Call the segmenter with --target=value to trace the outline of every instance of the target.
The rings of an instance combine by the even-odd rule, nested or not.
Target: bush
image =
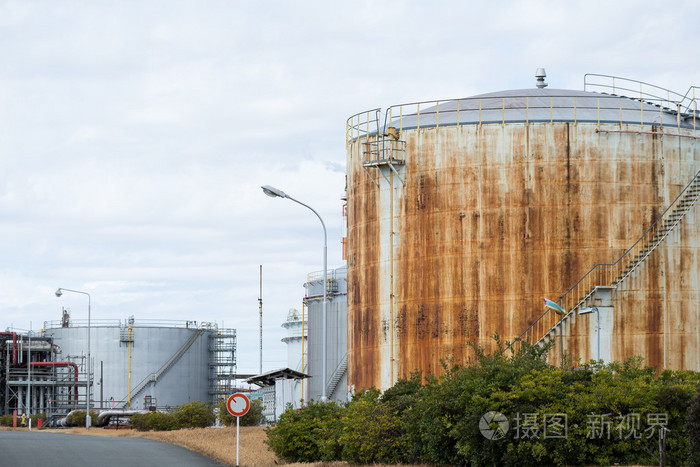
[[[688,461],[689,465],[700,465],[700,386],[696,391],[688,408],[687,417],[684,429],[689,443],[689,450]]]
[[[342,447],[342,459],[357,464],[382,463],[391,464],[411,462],[411,444],[405,424],[403,407],[407,408],[399,398],[390,397],[386,400],[379,397],[380,393],[375,389],[371,389],[354,398],[342,415],[342,433],[339,440]]]
[[[152,430],[157,431],[171,431],[179,428],[173,414],[161,412],[149,412],[147,413],[140,413],[132,415],[130,418],[131,425],[139,431],[148,431]]]
[[[352,463],[393,463],[447,465],[501,465],[505,466],[655,464],[660,430],[667,429],[666,456],[669,465],[700,465],[700,378],[698,372],[665,370],[659,375],[636,357],[621,363],[591,363],[575,368],[551,367],[544,358],[548,349],[524,345],[517,354],[506,356],[500,350],[488,355],[476,347],[476,359],[470,366],[445,368],[445,374],[439,378],[430,375],[422,385],[419,375],[400,381],[382,395],[376,390],[361,391],[347,406],[312,402],[304,411],[285,411],[276,426],[268,429],[268,444],[278,457],[291,462],[332,461],[341,458]],[[483,416],[493,411],[503,413],[510,426],[502,432],[489,432],[500,425]]]
[[[259,426],[265,424],[266,420],[263,414],[263,404],[261,400],[257,399],[251,399],[249,411],[244,416],[240,417],[240,426]],[[236,417],[229,413],[226,406],[227,400],[221,400],[217,406],[219,413],[219,418],[222,424],[226,426],[236,426]]]
[[[0,416],[0,425],[8,427],[12,427],[13,425],[13,415],[11,414],[7,414]]]
[[[280,417],[276,425],[266,429],[268,438],[266,442],[272,451],[280,458],[290,462],[306,462],[339,460],[341,456],[341,446],[339,442],[341,430],[341,418],[345,409],[333,401],[325,402],[311,401],[304,409],[298,410],[288,409]]]
[[[216,418],[211,406],[203,402],[197,401],[193,401],[179,407],[173,415],[178,428],[191,428],[212,426],[215,422]]]
[[[82,410],[76,410],[78,411],[73,411],[67,416],[66,425],[76,427],[85,426],[86,420],[86,411]],[[99,414],[97,411],[90,410],[90,413],[92,422],[95,423]]]

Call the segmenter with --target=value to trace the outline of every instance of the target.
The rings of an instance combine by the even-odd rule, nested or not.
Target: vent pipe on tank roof
[[[545,82],[546,73],[544,68],[537,68],[536,73],[536,86],[541,89],[547,87],[548,85],[549,84]]]

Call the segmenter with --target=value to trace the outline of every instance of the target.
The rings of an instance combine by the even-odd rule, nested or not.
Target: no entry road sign
[[[241,393],[236,393],[229,397],[226,405],[228,412],[232,415],[239,417],[245,415],[249,411],[250,407],[250,400],[245,394]]]

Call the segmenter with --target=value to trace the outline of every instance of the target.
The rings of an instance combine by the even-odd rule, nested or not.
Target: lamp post
[[[311,210],[319,219],[323,228],[324,237],[323,258],[323,272],[324,276],[323,283],[322,322],[322,386],[321,401],[327,401],[326,387],[327,383],[327,331],[326,327],[327,315],[326,309],[327,295],[327,232],[325,224],[319,214],[311,207],[293,198],[282,191],[268,185],[261,186],[264,193],[271,197],[275,197],[286,198]]]
[[[88,332],[87,367],[86,366],[87,374],[86,403],[86,418],[85,425],[87,431],[91,425],[90,406],[90,363],[91,365],[90,356],[91,344],[90,340],[91,330],[91,298],[89,293],[65,288],[58,288],[55,293],[56,296],[60,298],[64,291],[87,295],[88,299]]]

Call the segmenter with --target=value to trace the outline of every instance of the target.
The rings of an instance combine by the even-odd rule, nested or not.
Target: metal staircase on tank
[[[140,392],[146,388],[149,383],[155,382],[171,368],[187,351],[197,339],[205,330],[202,328],[198,328],[192,335],[184,345],[155,373],[150,373],[131,390],[130,399],[132,400],[136,399]],[[120,407],[123,408],[130,402],[126,397],[124,401],[120,401]]]
[[[347,370],[347,353],[346,353],[336,368],[328,382],[327,387],[326,393],[330,399],[332,396],[340,380]]]
[[[617,287],[636,269],[645,261],[648,257],[668,236],[681,222],[700,197],[700,170],[665,211],[659,217],[645,233],[616,262],[609,264],[597,264],[560,298],[557,302],[567,313],[555,322],[554,314],[547,311],[540,316],[513,342],[506,347],[505,351],[510,350],[514,351],[524,342],[534,343],[534,345],[544,345],[562,332],[562,326],[566,325],[571,316],[588,301],[595,292],[597,286],[603,285]]]

